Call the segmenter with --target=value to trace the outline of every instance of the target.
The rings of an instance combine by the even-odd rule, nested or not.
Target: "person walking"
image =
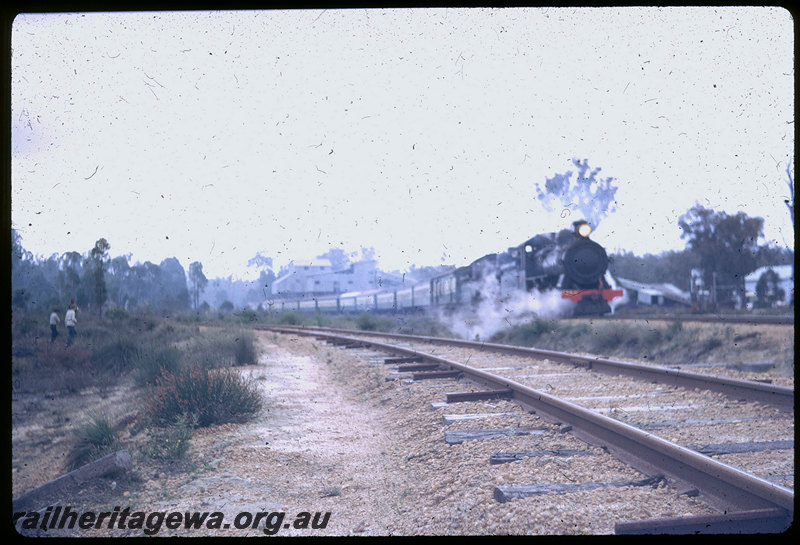
[[[51,345],[59,334],[57,327],[57,324],[60,323],[60,319],[58,315],[57,309],[53,309],[53,310],[50,316],[51,340]]]
[[[75,310],[76,306],[74,303],[69,306],[69,308],[66,313],[65,318],[65,324],[68,330],[68,335],[67,346],[70,346],[72,344],[77,333],[75,327],[77,322]]]

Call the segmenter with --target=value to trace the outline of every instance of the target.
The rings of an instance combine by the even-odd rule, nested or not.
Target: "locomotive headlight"
[[[583,237],[587,237],[591,234],[592,230],[591,226],[587,223],[583,223],[578,226],[577,230],[579,235]]]

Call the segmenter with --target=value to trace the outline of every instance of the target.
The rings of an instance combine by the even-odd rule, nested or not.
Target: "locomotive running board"
[[[585,297],[591,295],[599,295],[606,301],[610,301],[617,297],[622,297],[624,293],[624,290],[614,289],[581,289],[579,290],[562,290],[561,295],[562,299],[568,299],[576,303],[580,301]]]

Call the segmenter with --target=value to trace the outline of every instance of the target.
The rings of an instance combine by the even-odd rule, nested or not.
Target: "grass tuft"
[[[73,444],[66,457],[65,464],[66,469],[70,471],[78,468],[94,460],[113,452],[117,442],[116,434],[107,416],[99,413],[89,413],[89,420],[75,429],[73,439]]]

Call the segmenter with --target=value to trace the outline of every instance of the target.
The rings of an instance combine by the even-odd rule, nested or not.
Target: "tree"
[[[208,283],[207,279],[203,273],[203,267],[201,262],[197,261],[190,264],[189,275],[189,279],[192,285],[192,292],[195,310],[199,310],[199,299],[200,295],[205,289]]]
[[[12,297],[12,308],[26,309],[30,298],[30,294],[27,290],[20,288],[14,290]]]
[[[108,289],[110,299],[119,306],[124,308],[129,298],[128,287],[130,279],[131,268],[129,264],[129,255],[116,257],[110,260],[109,269]]]
[[[12,307],[16,308],[37,309],[54,306],[60,304],[58,259],[55,255],[45,260],[36,259],[32,253],[23,247],[21,237],[17,231],[12,228],[11,233],[11,281]]]
[[[94,265],[93,275],[94,281],[94,301],[97,306],[99,316],[102,317],[102,308],[107,299],[107,289],[105,281],[105,264],[108,257],[108,253],[111,247],[105,238],[100,238],[95,244],[94,248],[91,251],[91,258]]]
[[[189,308],[190,298],[186,282],[186,274],[185,270],[176,257],[173,257],[162,260],[159,266],[161,272],[160,277],[161,281],[159,295],[158,307],[165,311],[169,311],[184,310]]]
[[[30,279],[35,269],[35,265],[32,261],[33,257],[31,253],[24,249],[22,245],[21,237],[17,231],[12,228],[11,233],[11,271],[12,307],[25,309],[30,301],[31,295],[29,285]]]
[[[82,257],[78,252],[72,251],[61,254],[60,263],[61,272],[59,278],[62,293],[71,297],[75,297],[80,283],[82,268]]]
[[[125,292],[126,300],[130,305],[142,307],[146,306],[153,307],[155,303],[158,299],[155,287],[160,285],[161,268],[149,261],[142,264],[136,263],[130,270],[125,283]]]
[[[657,255],[647,254],[641,257],[628,252],[624,252],[620,254],[612,254],[608,271],[616,277],[646,283],[667,283],[672,284],[685,291],[690,291],[691,270],[699,267],[699,261],[696,255],[689,250],[663,252]]]
[[[794,252],[787,248],[767,243],[759,247],[756,256],[756,267],[766,267],[780,265],[794,265]]]
[[[732,287],[738,291],[741,305],[744,295],[744,277],[757,268],[758,239],[763,236],[763,217],[750,218],[741,211],[732,216],[722,212],[716,212],[697,204],[680,217],[678,224],[682,231],[681,238],[687,238],[688,248],[697,255],[703,272],[705,285],[721,289],[725,286]],[[712,302],[718,302],[718,293],[712,293]]]
[[[22,246],[22,236],[12,227],[11,232],[12,265],[14,262],[23,260],[32,261],[33,255]]]
[[[768,269],[758,279],[755,290],[756,296],[756,306],[759,308],[770,308],[778,301],[782,301],[785,296],[785,292],[780,286],[780,279],[778,274],[772,269]]]
[[[266,301],[271,293],[271,286],[276,278],[273,268],[273,258],[264,256],[259,252],[253,258],[248,261],[248,267],[255,266],[259,271],[259,278],[256,286],[247,290],[245,297],[246,301]]]
[[[375,251],[374,247],[365,248],[367,247],[360,247],[361,255],[361,261],[371,261],[375,260]]]
[[[320,259],[328,259],[330,262],[334,270],[340,270],[349,266],[350,260],[347,253],[342,248],[332,248],[325,253],[316,257]]]
[[[249,260],[247,265],[248,267],[255,266],[258,270],[267,269],[272,269],[273,265],[273,259],[269,257],[263,256],[259,251],[255,256]]]
[[[607,214],[615,210],[615,195],[618,188],[612,184],[614,178],[598,179],[597,174],[601,171],[600,167],[591,170],[586,159],[582,161],[573,158],[572,162],[578,168],[578,175],[573,184],[571,177],[574,172],[568,171],[563,174],[558,174],[546,180],[544,190],[536,183],[537,198],[541,201],[546,210],[550,212],[554,211],[554,204],[564,210],[577,210],[587,222],[596,228]]]
[[[331,262],[331,267],[335,270],[345,269],[350,263],[350,258],[344,250],[340,248],[332,248],[321,255],[316,256],[320,259],[326,259]]]

